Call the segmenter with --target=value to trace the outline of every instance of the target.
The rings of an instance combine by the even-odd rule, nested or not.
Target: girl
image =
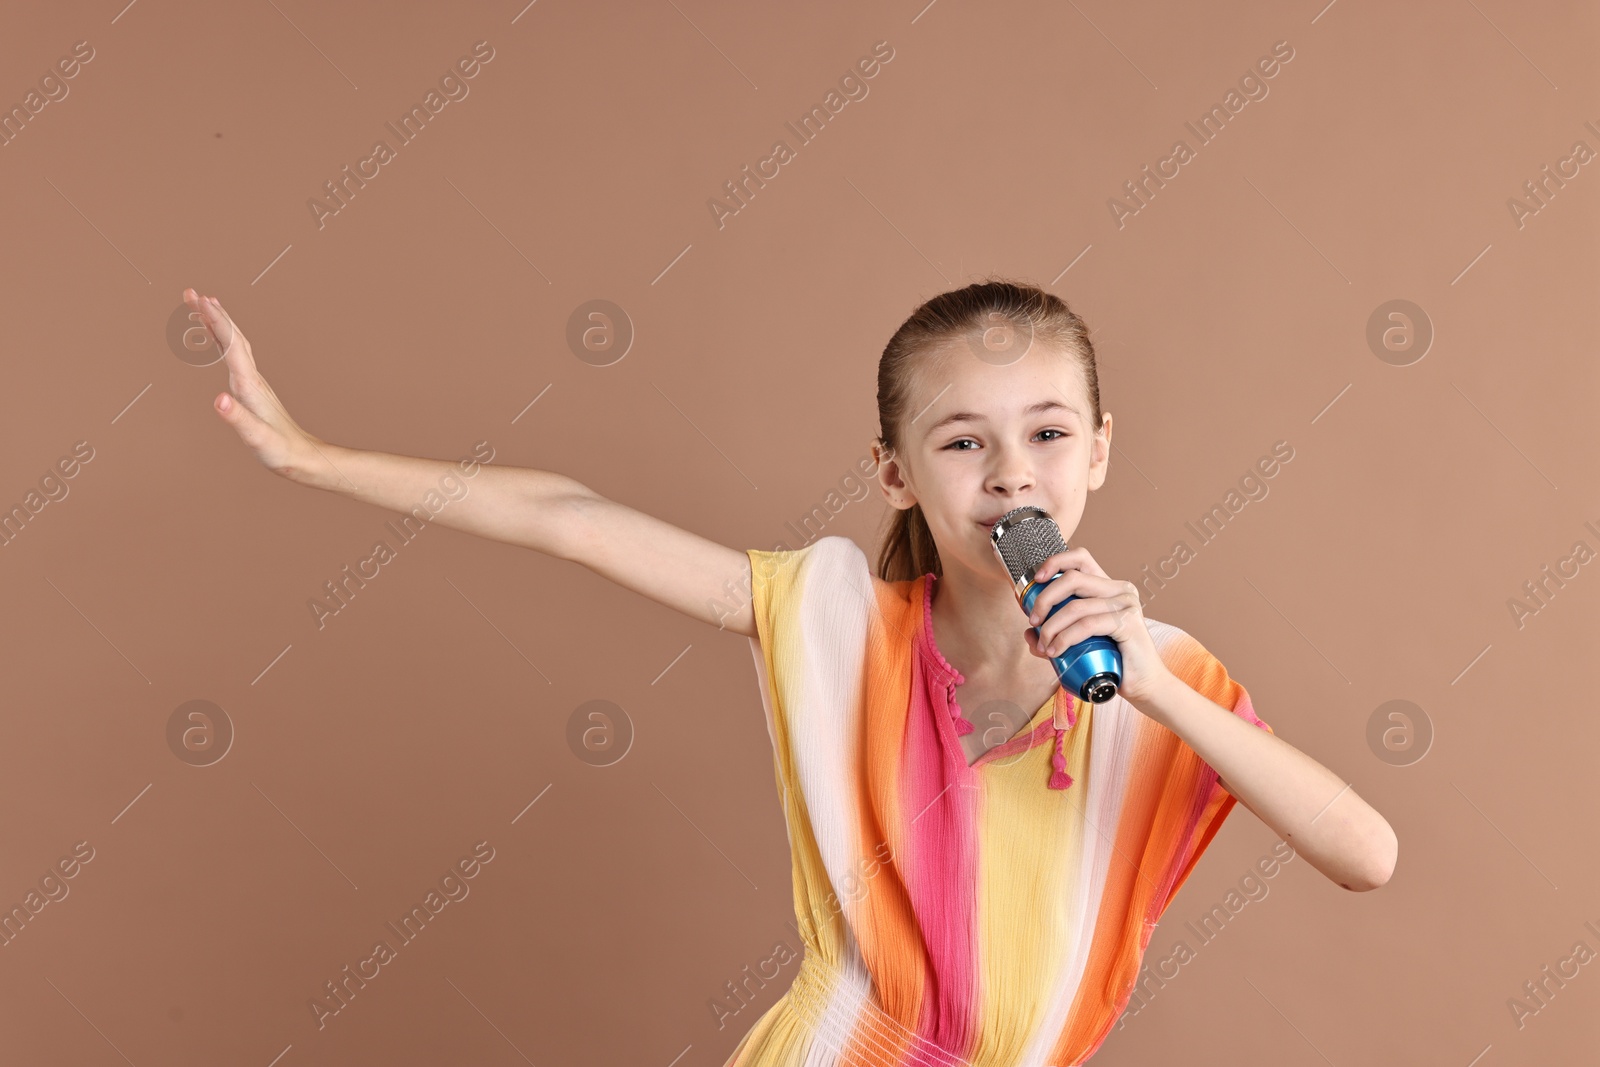
[[[483,466],[470,493],[437,516],[442,524],[580,563],[635,592],[751,639],[791,846],[802,956],[791,988],[743,1035],[727,1067],[1081,1064],[1098,1048],[1131,998],[1145,948],[1159,919],[1238,800],[1327,878],[1358,892],[1384,885],[1396,863],[1397,841],[1387,822],[1333,773],[1274,735],[1221,663],[1184,630],[1143,616],[1138,586],[1109,576],[1081,545],[1051,557],[1035,577],[1055,575],[1024,619],[1007,573],[990,545],[990,525],[1013,506],[1036,505],[1053,517],[1067,542],[1108,469],[1113,417],[1100,409],[1096,362],[1085,325],[1059,298],[1032,286],[994,280],[933,297],[891,337],[879,363],[876,479],[895,517],[874,569],[847,537],[825,536],[798,550],[736,551],[631,509],[553,471]],[[224,350],[230,383],[214,407],[266,467],[292,480],[399,511],[422,499],[452,463],[337,447],[299,428],[257,370],[248,342],[215,300],[184,292]],[[1049,659],[1094,634],[1116,640],[1124,663],[1119,695],[1097,706],[1062,690]]]

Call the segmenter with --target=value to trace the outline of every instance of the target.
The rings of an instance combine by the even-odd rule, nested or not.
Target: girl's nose
[[[1017,494],[1033,488],[1034,481],[1031,469],[1022,458],[1014,455],[998,457],[993,471],[988,480],[989,488],[994,492]]]

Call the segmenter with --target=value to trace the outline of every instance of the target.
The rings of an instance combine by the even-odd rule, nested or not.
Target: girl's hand
[[[1048,660],[1087,638],[1098,635],[1109,637],[1118,644],[1124,670],[1118,693],[1137,707],[1174,677],[1159,655],[1145,621],[1137,586],[1130,582],[1111,579],[1082,546],[1052,555],[1036,572],[1036,581],[1061,571],[1060,575],[1039,591],[1032,605],[1026,637],[1031,652]],[[1050,609],[1070,596],[1078,597],[1047,618]]]
[[[249,342],[214,298],[203,297],[191,288],[183,290],[183,298],[188,307],[197,312],[224,354],[229,376],[228,391],[218,394],[214,401],[215,408],[262,464],[275,473],[306,484],[321,484],[319,480],[339,476],[322,450],[326,443],[307,433],[294,421],[257,369]]]

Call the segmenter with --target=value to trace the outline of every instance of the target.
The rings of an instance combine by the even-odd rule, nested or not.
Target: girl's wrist
[[[1171,706],[1175,686],[1188,688],[1172,671],[1163,666],[1158,675],[1136,693],[1131,694],[1124,688],[1121,695],[1143,714],[1165,725],[1161,710]]]
[[[334,492],[356,488],[346,475],[340,472],[350,466],[342,456],[348,456],[350,450],[308,436],[299,460],[290,464],[284,474],[293,482],[313,488]]]

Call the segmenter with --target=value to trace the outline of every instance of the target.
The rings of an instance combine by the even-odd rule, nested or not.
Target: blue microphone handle
[[[1117,643],[1104,635],[1093,635],[1071,646],[1061,654],[1050,658],[1063,689],[1089,703],[1103,703],[1115,695],[1122,678],[1122,662]],[[1030,613],[1041,590],[1060,575],[1032,583],[1024,594],[1021,603],[1025,613]],[[1050,609],[1047,618],[1078,597],[1070,595]],[[1034,627],[1036,637],[1040,628]]]

